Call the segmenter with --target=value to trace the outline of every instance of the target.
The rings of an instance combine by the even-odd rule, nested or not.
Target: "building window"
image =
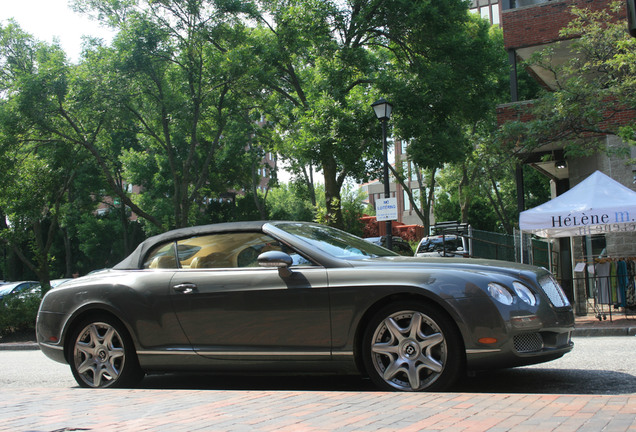
[[[492,15],[491,13],[492,18],[491,22],[493,23],[491,24],[499,25],[500,23],[499,10],[499,4],[492,4],[491,7]]]
[[[478,14],[483,18],[491,22],[491,24],[499,24],[499,0],[472,0],[469,11]]]

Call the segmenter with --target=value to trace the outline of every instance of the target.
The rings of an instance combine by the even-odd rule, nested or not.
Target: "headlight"
[[[530,289],[522,283],[515,281],[513,284],[514,289],[519,298],[526,303],[531,306],[535,306],[537,302],[536,297]]]
[[[496,283],[492,282],[488,284],[488,291],[491,296],[496,300],[501,303],[505,305],[511,305],[513,302],[513,297],[509,290],[503,286]]]

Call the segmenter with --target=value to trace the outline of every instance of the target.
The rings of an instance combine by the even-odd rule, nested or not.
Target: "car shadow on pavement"
[[[140,387],[147,389],[186,389],[209,390],[258,390],[291,391],[297,390],[310,391],[377,391],[374,385],[366,378],[355,376],[309,375],[297,375],[283,376],[232,374],[219,375],[203,373],[199,374],[181,373],[166,373],[164,374],[148,374],[141,383]]]
[[[636,391],[636,377],[626,373],[610,372],[602,370],[516,368],[496,371],[483,372],[462,378],[450,391],[458,393],[559,394],[604,394],[609,395],[632,394]],[[185,373],[148,374],[139,387],[146,389],[232,390],[295,391],[331,391],[374,392],[379,391],[367,378],[352,376],[319,376],[303,375],[281,376],[224,375]]]
[[[628,373],[600,370],[540,368],[533,367],[531,368],[516,368],[478,373],[464,379],[457,383],[453,391],[469,393],[499,393],[548,394],[574,394],[585,395],[589,394],[608,395],[635,394],[636,390],[636,377]]]

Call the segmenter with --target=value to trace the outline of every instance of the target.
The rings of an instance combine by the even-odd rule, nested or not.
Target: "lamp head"
[[[377,117],[380,121],[389,120],[391,116],[392,109],[392,105],[387,101],[382,98],[375,102],[371,105],[373,108]]]

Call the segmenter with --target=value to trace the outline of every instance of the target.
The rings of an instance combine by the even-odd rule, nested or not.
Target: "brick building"
[[[570,46],[574,40],[561,37],[559,31],[573,19],[569,9],[573,6],[598,11],[609,7],[609,0],[500,0],[500,22],[503,30],[505,47],[508,52],[511,66],[511,103],[497,107],[498,122],[502,124],[511,120],[529,120],[528,113],[523,109],[531,105],[533,101],[519,101],[516,86],[517,67],[534,53],[549,47],[554,50],[552,65],[565,63],[570,57]],[[636,165],[629,165],[629,158],[622,156],[608,156],[605,152],[591,156],[565,159],[563,145],[557,142],[542,147],[522,156],[524,164],[529,164],[551,179],[553,197],[565,192],[598,169],[636,192]],[[620,233],[562,239],[554,242],[555,268],[564,288],[571,298],[577,297],[578,313],[584,308],[585,294],[590,295],[589,283],[584,287],[583,275],[574,271],[577,263],[583,262],[592,263],[602,252],[611,257],[619,258],[636,256],[636,233]],[[545,89],[556,89],[554,77],[544,69],[533,67],[529,72]],[[623,144],[619,137],[612,135],[589,136],[604,148],[612,148]],[[635,116],[633,111],[613,120],[620,123],[633,120]],[[615,19],[625,21],[627,27],[626,10]],[[524,210],[523,198],[520,193],[519,210]],[[521,170],[518,170],[518,184],[522,184]],[[631,158],[636,158],[636,152],[632,147]]]

